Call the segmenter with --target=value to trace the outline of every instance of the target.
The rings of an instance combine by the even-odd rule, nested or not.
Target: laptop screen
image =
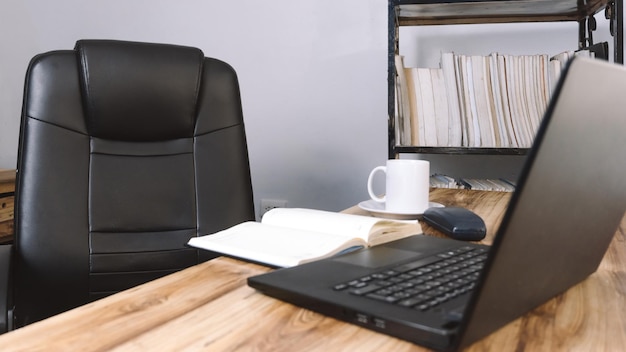
[[[603,61],[577,57],[570,62],[561,78],[543,120],[513,196],[495,239],[482,279],[470,304],[461,331],[465,331],[460,346],[466,346],[583,280],[596,270],[626,210],[626,187],[622,184],[626,172],[624,135],[626,131],[626,100],[622,94],[626,89],[626,71],[623,67]]]

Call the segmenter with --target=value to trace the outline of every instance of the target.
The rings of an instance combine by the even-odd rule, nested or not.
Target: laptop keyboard
[[[332,288],[337,291],[346,291],[354,295],[366,297],[376,300],[425,311],[472,290],[487,256],[488,248],[465,246],[457,249],[445,251],[417,261],[403,264],[393,268],[336,285]]]

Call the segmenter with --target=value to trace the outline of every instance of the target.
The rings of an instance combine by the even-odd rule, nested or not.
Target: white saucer
[[[400,220],[409,220],[420,219],[423,214],[421,213],[418,214],[414,213],[398,213],[394,212],[386,211],[385,207],[385,203],[377,202],[371,199],[369,200],[363,201],[358,204],[359,208],[360,208],[369,212],[374,216],[384,218]],[[439,203],[433,202],[429,202],[429,207],[435,207],[440,208],[445,206]]]

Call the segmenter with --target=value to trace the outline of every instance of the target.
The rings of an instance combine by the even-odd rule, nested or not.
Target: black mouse
[[[422,221],[450,237],[454,239],[468,241],[478,241],[484,238],[486,234],[486,226],[482,218],[475,213],[467,209],[459,207],[445,207],[443,208],[428,208],[423,215]]]

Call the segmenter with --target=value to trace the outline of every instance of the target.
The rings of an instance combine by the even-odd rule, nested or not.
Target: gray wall
[[[369,171],[386,160],[387,0],[241,0],[237,1],[171,0],[3,0],[0,4],[0,43],[2,47],[0,71],[0,168],[11,168],[15,166],[24,73],[29,59],[37,53],[58,49],[71,49],[78,38],[102,38],[173,43],[199,47],[208,55],[230,62],[239,74],[249,146],[254,190],[258,209],[261,198],[286,199],[288,206],[340,210],[368,198],[365,183]],[[510,53],[554,53],[576,47],[577,26],[570,24],[565,30],[558,26],[544,30],[543,24],[507,25],[495,31],[491,25],[420,28],[416,33],[402,34],[408,45],[402,49],[408,60],[420,65],[434,65],[441,49],[487,54],[494,50]],[[598,39],[608,31],[603,16],[599,15]],[[441,163],[453,166],[458,164],[445,158]]]

